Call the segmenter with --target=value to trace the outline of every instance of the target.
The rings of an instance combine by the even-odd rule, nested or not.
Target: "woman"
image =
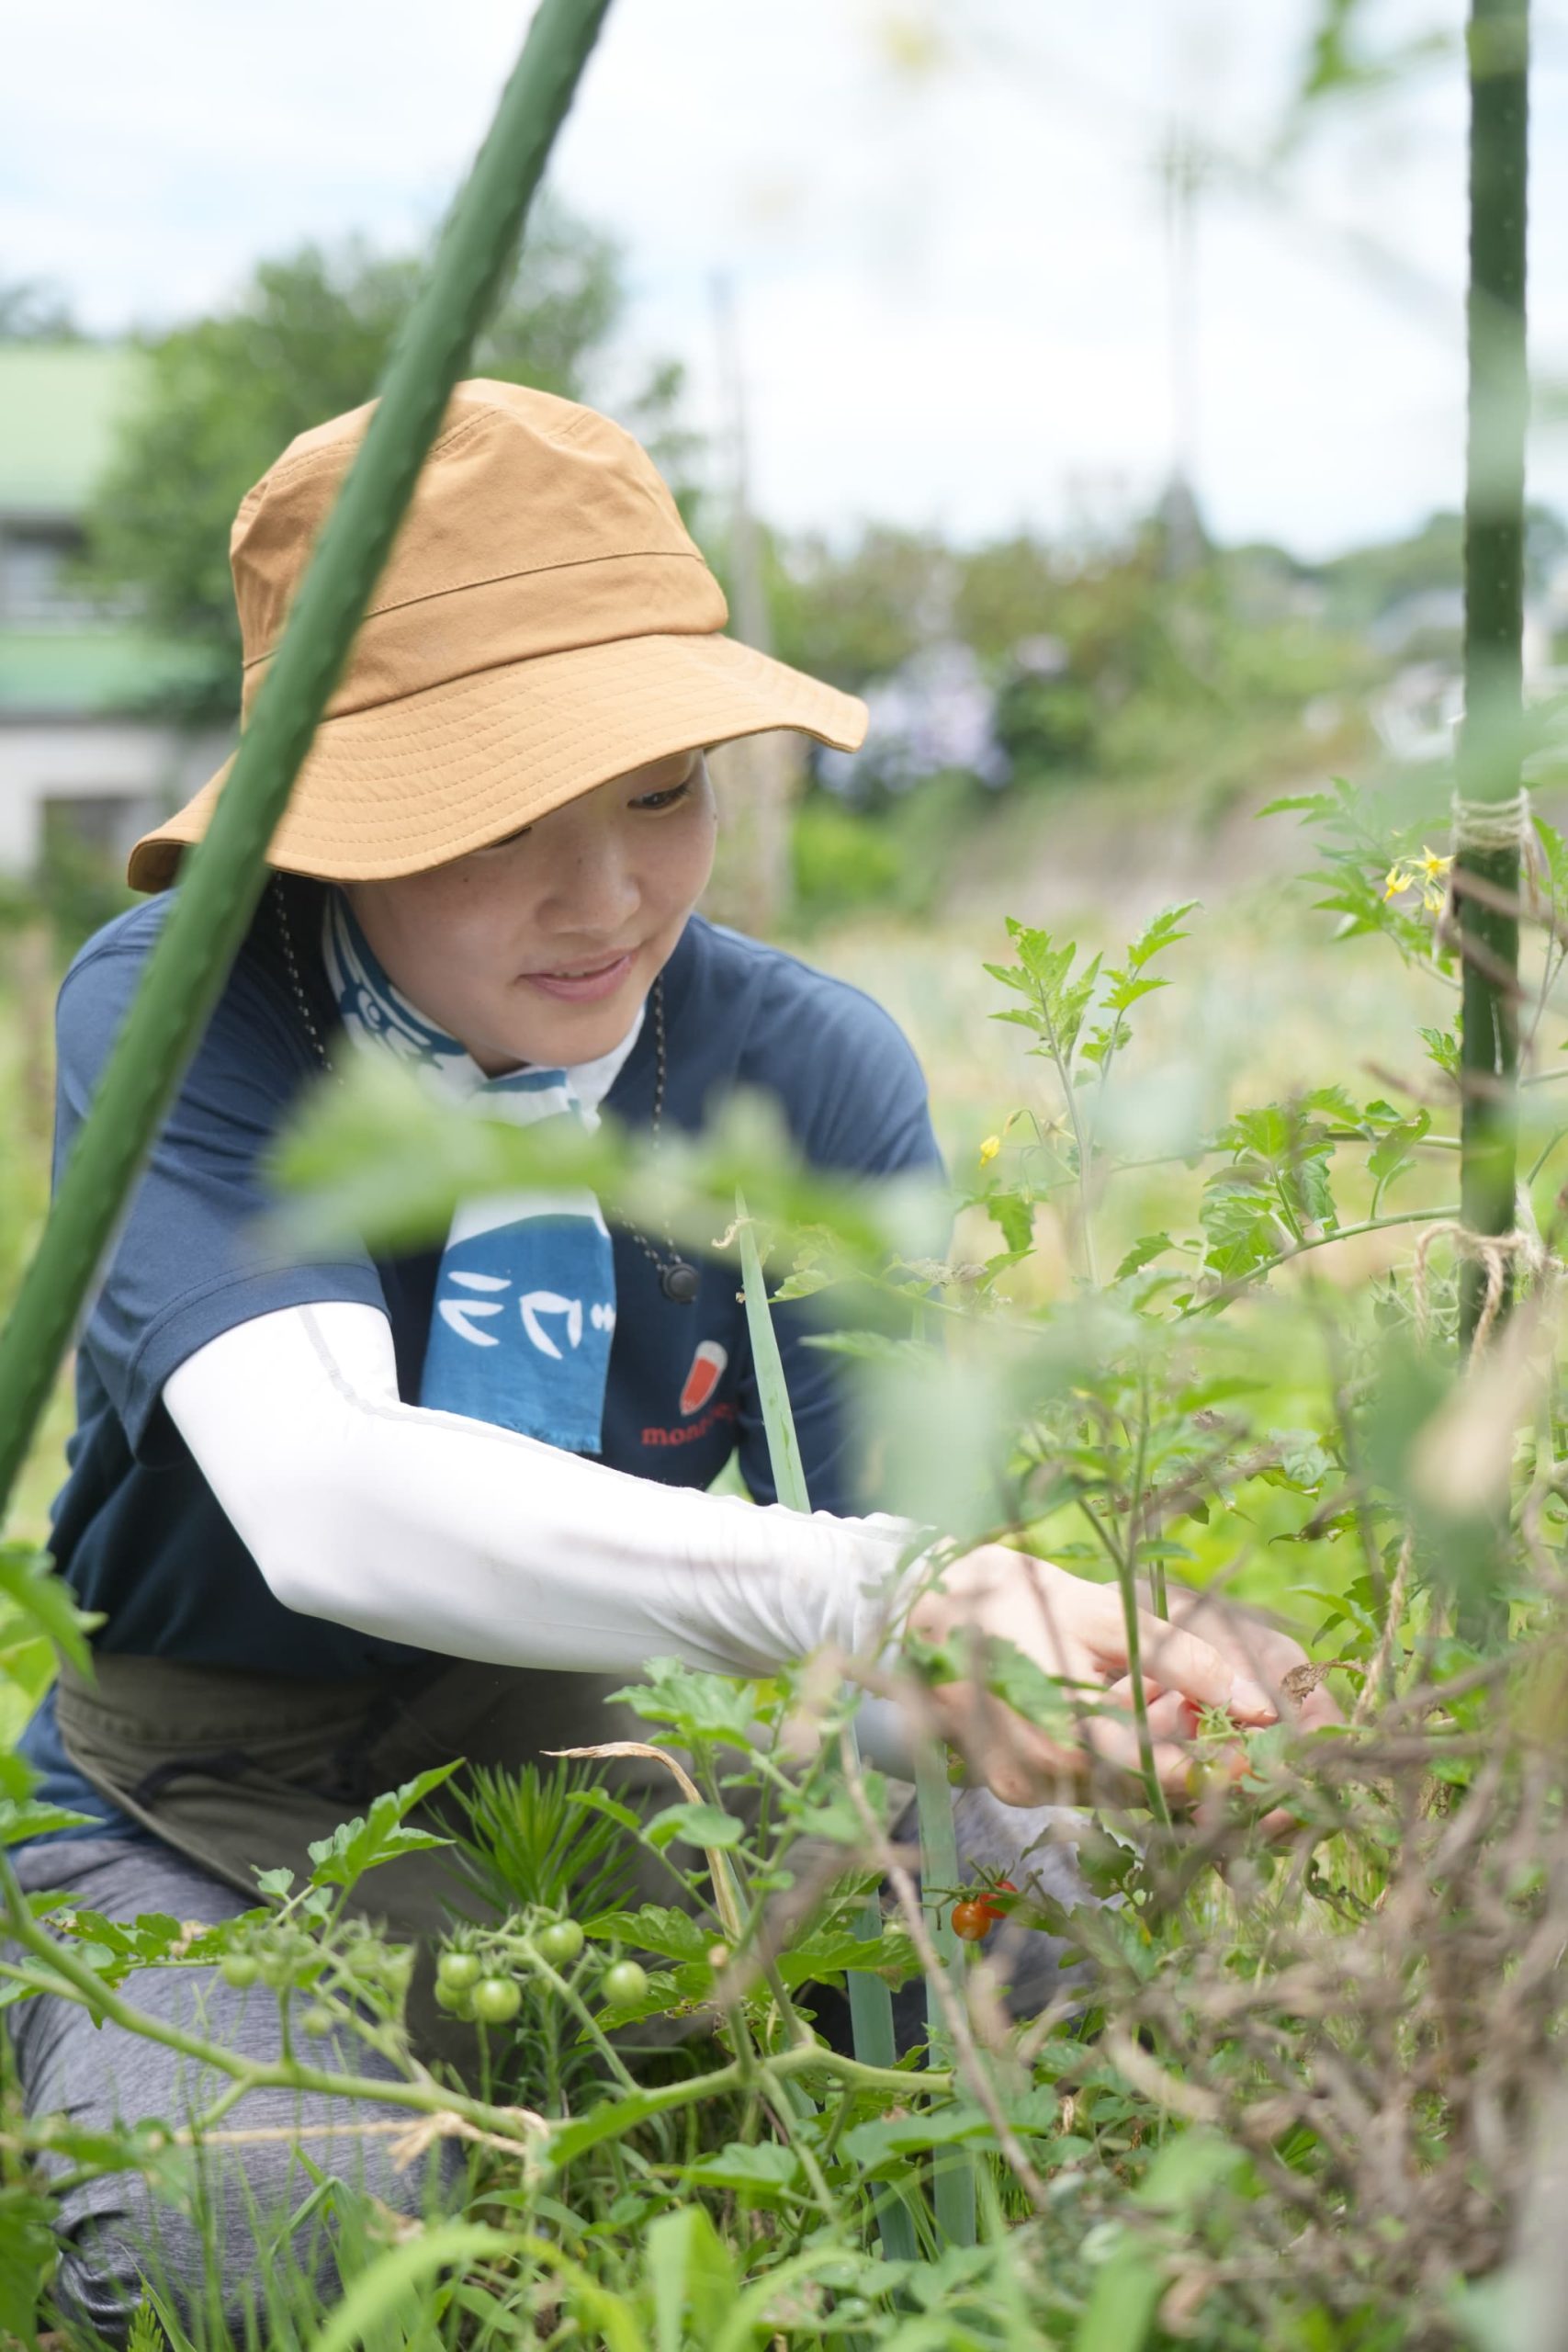
[[[657,1653],[734,1673],[765,1671],[827,1641],[861,1651],[878,1634],[907,1525],[858,1515],[829,1358],[779,1318],[813,1517],[705,1492],[734,1450],[751,1496],[772,1502],[762,1420],[732,1272],[683,1260],[665,1237],[607,1228],[592,1196],[465,1204],[441,1249],[393,1262],[265,1255],[254,1238],[267,1147],[302,1085],[361,1047],[416,1061],[446,1092],[515,1119],[613,1113],[653,1136],[693,1126],[734,1085],[767,1086],[810,1160],[869,1176],[941,1168],[918,1064],[893,1022],[862,994],[694,914],[714,853],[715,812],[701,746],[768,727],[795,727],[847,749],[863,735],[861,705],[723,638],[724,600],[648,458],[618,427],[583,408],[507,384],[461,385],[269,856],[276,873],[129,1214],[78,1352],[78,1419],[52,1544],[83,1605],[104,1611],[94,1687],[67,1673],[24,1742],[49,1794],[89,1819],[23,1853],[25,1881],[103,1910],[217,1919],[254,1900],[254,1869],[284,1861],[412,1768],[458,1753],[511,1761],[611,1731],[604,1694]],[[366,418],[363,410],[300,436],[243,501],[231,541],[249,704]],[[1126,1664],[1114,1596],[991,1546],[965,1559],[916,1611],[929,1634],[966,1620],[1005,1634],[1057,1670],[1113,1682]],[[37,2001],[19,2013],[17,2061],[30,2108],[168,2115],[179,2096],[164,2052],[96,2033],[79,2010]],[[162,917],[157,898],[98,933],[66,978],[59,1012],[59,1150],[69,1146]],[[101,2180],[65,2198],[61,2300],[113,2333],[152,2219],[134,2183]],[[1275,1712],[1245,1661],[1154,1623],[1144,1629],[1166,1724],[1200,1701],[1258,1723]],[[273,2005],[169,1973],[137,1986],[147,2006],[182,2013],[199,1991],[214,2032],[260,2054],[275,2046]],[[208,819],[220,777],[133,852],[132,884],[162,892]],[[367,1894],[406,1933],[437,1924],[439,1885],[396,1864]],[[1021,1725],[987,1773],[997,1796],[1020,1803],[1061,1754]],[[287,2148],[252,2151],[246,2190],[282,2197]],[[195,2271],[196,2243],[164,2220],[164,2256],[175,2276]],[[295,2107],[252,2094],[240,2121],[288,2120]],[[415,2193],[370,2154],[372,2184],[393,2203]],[[238,2282],[254,2240],[239,2212],[226,2277]],[[1130,1758],[1131,1728],[1110,1724],[1106,1746]]]

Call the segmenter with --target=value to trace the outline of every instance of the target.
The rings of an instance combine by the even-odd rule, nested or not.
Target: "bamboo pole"
[[[411,496],[423,461],[480,325],[513,264],[527,209],[609,6],[609,0],[542,0],[473,170],[450,215],[430,275],[401,332],[365,439],[325,526],[208,833],[192,859],[64,1171],[49,1220],[0,1341],[0,1510],[2,1514],[81,1307],[129,1193],[218,998],[265,882],[265,852]]]
[[[1464,550],[1464,716],[1459,749],[1454,875],[1462,961],[1461,1217],[1476,1237],[1507,1235],[1515,1227],[1518,1026],[1518,930],[1525,458],[1529,388],[1526,340],[1529,0],[1472,0],[1467,37],[1471,111],[1468,438]],[[1472,1250],[1461,1269],[1461,1341],[1468,1349],[1475,1334],[1486,1289],[1484,1262]],[[1470,876],[1489,889],[1486,899],[1465,889]]]

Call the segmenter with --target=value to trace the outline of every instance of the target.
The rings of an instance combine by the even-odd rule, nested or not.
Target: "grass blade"
[[[511,2250],[514,2241],[482,2224],[452,2222],[428,2230],[383,2254],[355,2278],[312,2345],[310,2352],[354,2352],[409,2291],[442,2269],[502,2255]]]

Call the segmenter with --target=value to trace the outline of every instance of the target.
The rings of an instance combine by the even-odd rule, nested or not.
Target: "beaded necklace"
[[[296,955],[286,888],[281,876],[275,876],[272,895],[284,958],[292,993],[309,1039],[322,1070],[339,1079],[304,990]],[[637,1227],[626,1222],[623,1227],[657,1269],[662,1295],[675,1303],[688,1306],[695,1301],[700,1286],[700,1274],[675,1249],[672,1236],[665,1235],[667,1256],[661,1254]],[[662,972],[655,978],[650,992],[656,1056],[656,1081],[650,1125],[651,1149],[658,1155],[667,1074],[667,1051]]]

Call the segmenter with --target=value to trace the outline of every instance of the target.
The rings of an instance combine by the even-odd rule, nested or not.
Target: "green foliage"
[[[1109,968],[1106,977],[1111,984],[1099,1007],[1109,1018],[1089,1035],[1083,1047],[1084,1059],[1103,1071],[1115,1053],[1131,1042],[1132,1030],[1122,1016],[1138,999],[1169,984],[1165,978],[1150,976],[1145,968],[1154,957],[1189,934],[1176,927],[1184,916],[1194,910],[1195,901],[1165,910],[1154,918],[1139,937],[1127,947],[1125,967]]]
[[[585,1138],[551,1160],[513,1132],[438,1118],[406,1083],[333,1089],[288,1152],[319,1233],[438,1231],[465,1193],[569,1178],[758,1250],[743,1283],[760,1317],[769,1264],[786,1293],[853,1277],[835,1345],[897,1507],[957,1538],[995,1534],[1174,1613],[1178,1576],[1289,1606],[1348,1710],[1370,1679],[1391,1712],[1358,1729],[1248,1734],[1213,1711],[1191,1741],[1205,1804],[1166,1825],[1139,1769],[1089,1774],[1094,1818],[1075,1834],[1086,1899],[1064,1904],[1038,1852],[1013,1864],[1005,1921],[970,1959],[943,1955],[944,1913],[997,1881],[929,1870],[912,1917],[875,1894],[899,1797],[845,1748],[858,1697],[840,1659],[745,1681],[654,1658],[620,1698],[697,1786],[613,1780],[606,1767],[421,1776],[314,1849],[310,1880],[264,1871],[255,1909],[208,1931],[7,1894],[6,2000],[51,1990],[107,2018],[148,1967],[211,1970],[375,2052],[421,2115],[456,2110],[477,2134],[463,2211],[389,2244],[346,2186],[321,2176],[322,2211],[355,2253],[327,2296],[280,2273],[265,2343],[613,2346],[647,2352],[783,2342],[794,2352],[1195,2345],[1200,2352],[1440,2345],[1461,2283],[1497,2270],[1529,2166],[1489,2138],[1491,2113],[1522,2114],[1562,2033],[1561,1993],[1539,1955],[1562,1948],[1557,1577],[1568,1530],[1568,1432],[1553,1382],[1512,1403],[1452,1374],[1452,1267],[1435,1257],[1418,1303],[1407,1255],[1455,1136],[1442,1091],[1365,1079],[1357,1041],[1328,1083],[1273,1065],[1148,1178],[1116,1118],[1169,1017],[1153,992],[1200,966],[1208,940],[1179,906],[1104,956],[1021,922],[991,972],[1026,1078],[960,1208],[1005,1243],[988,1264],[931,1253],[930,1220],[803,1170],[754,1105],[652,1178],[628,1136]],[[416,1956],[375,1928],[376,1867],[446,1834],[455,1867],[452,2078],[422,2075],[409,2029]],[[1448,989],[1427,919],[1383,900],[1383,879],[1430,817],[1380,833],[1380,806],[1346,789],[1314,797],[1335,915],[1395,946],[1430,995]],[[921,1974],[932,1933],[975,2052],[936,2031],[850,2057],[817,2038],[831,1986],[890,1998]],[[1102,1685],[1043,1669],[1022,1629],[987,1645],[979,1679],[998,1718],[1069,1748],[1109,1708]],[[6,2116],[17,2157],[141,2170],[167,2199],[189,2194],[189,2155],[144,2125],[97,2139]],[[47,2256],[47,2193],[4,2175],[0,2201],[0,2322],[26,2341]],[[4,1555],[7,1670],[85,1630],[41,1562]],[[998,2012],[987,1963],[1044,1927],[1087,1973],[1020,2027]],[[1411,1220],[1371,1282],[1328,1282],[1314,1270],[1390,1217]],[[964,1643],[908,1644],[908,1701],[975,1671]],[[1517,1646],[1490,1655],[1451,1616],[1469,1592],[1503,1600]],[[223,2343],[217,2327],[186,2332],[161,2293],[137,2324],[182,2352]],[[1074,1278],[1043,1277],[1041,1242],[1071,1204]],[[1537,1204],[1549,1248],[1557,1177],[1544,1133]],[[974,2183],[974,2244],[950,2226],[959,2182]],[[474,1982],[500,1986],[483,2030],[461,1995]],[[626,1962],[646,1972],[637,2000],[610,2001]],[[1553,892],[1568,867],[1550,830],[1541,851]],[[7,1758],[0,1796],[26,1804],[26,1775]],[[1439,1001],[1427,1043],[1451,1048],[1450,1006]],[[1509,2034],[1495,2032],[1497,1984],[1510,1987]]]
[[[1316,0],[1306,64],[1297,105],[1303,109],[1332,98],[1360,97],[1380,90],[1406,85],[1414,68],[1452,54],[1453,36],[1442,31],[1422,32],[1379,54],[1370,51],[1360,38],[1367,22],[1375,14],[1368,0]]]
[[[54,1573],[48,1556],[21,1544],[0,1544],[0,1595],[6,1605],[4,1623],[5,1650],[0,1651],[0,1664],[6,1664],[12,1645],[19,1639],[41,1638],[54,1645],[83,1672],[91,1672],[85,1635],[103,1621],[99,1615],[79,1610],[69,1589]]]
[[[0,2335],[31,2349],[38,2342],[36,2317],[39,2290],[54,2258],[51,2205],[43,2196],[20,2184],[0,2186]]]
[[[1207,2352],[1269,2338],[1246,2278],[1262,2243],[1279,2343],[1328,2341],[1355,2300],[1382,2315],[1409,2308],[1408,2272],[1324,2278],[1279,2255],[1280,2166],[1301,2197],[1336,2199],[1337,2243],[1351,2243],[1335,2163],[1309,2137],[1269,2124],[1258,2157],[1221,2125],[1185,2129],[1149,2092],[1168,2064],[1198,2101],[1246,2118],[1278,2087],[1202,2023],[1215,1952],[1226,1983],[1265,1985],[1282,1937],[1299,1971],[1353,1926],[1399,1866],[1392,1821],[1377,1802],[1352,1815],[1342,1766],[1321,1778],[1274,1735],[1253,1739],[1222,1889],[1204,1866],[1201,1837],[1176,1828],[1170,1877],[1146,1815],[1127,1825],[1124,1789],[1080,1849],[1086,1883],[1112,1908],[1064,1910],[1020,1869],[1019,1917],[1046,1923],[1091,1957],[1100,1989],[987,2072],[1016,2151],[1046,2192],[1032,2208],[974,2086],[906,2057],[903,2094],[828,2055],[788,2073],[824,1984],[907,1982],[920,1963],[897,1917],[864,1922],[864,1826],[842,1782],[837,1728],[853,1702],[795,1673],[747,1683],[658,1659],[620,1699],[691,1767],[700,1797],[624,1801],[582,1766],[528,1775],[424,1776],[321,1843],[310,1885],[266,1874],[267,1906],[188,1944],[175,1921],[70,1916],[66,1942],[105,1996],[133,1989],[138,1970],[245,1953],[284,1995],[400,2043],[408,1973],[344,1902],[359,1874],[427,1837],[410,1817],[443,1799],[475,1893],[454,1948],[516,1996],[516,2017],[473,2037],[469,2095],[538,2107],[548,2129],[526,2167],[492,2157],[473,2222],[449,2222],[368,2261],[325,2326],[333,2342],[395,2310],[405,2340],[455,2345],[464,2328],[504,2335],[547,2305],[571,2340],[647,2346],[773,2340],[817,2352],[852,2332],[871,2344],[931,2341],[1114,2348],[1155,2342],[1159,2312],[1201,2268],[1213,2280],[1184,2323]],[[1056,1560],[1148,1577],[1200,1563],[1211,1523],[1293,1548],[1292,1576],[1323,1592],[1337,1657],[1366,1662],[1382,1633],[1370,1570],[1349,1562],[1366,1512],[1386,1577],[1404,1511],[1419,1507],[1429,1544],[1447,1523],[1418,1496],[1420,1438],[1452,1393],[1379,1357],[1353,1306],[1339,1329],[1350,1364],[1340,1390],[1300,1377],[1286,1419],[1280,1365],[1303,1363],[1310,1317],[1258,1288],[1276,1261],[1323,1244],[1346,1224],[1345,1197],[1375,1203],[1416,1179],[1439,1122],[1433,1110],[1331,1084],[1236,1108],[1207,1136],[1191,1238],[1179,1219],[1124,1251],[1109,1285],[1022,1318],[974,1294],[980,1329],[1002,1365],[1013,1519]],[[995,974],[1058,1094],[1066,1127],[1015,1121],[1019,1204],[1047,1197],[1045,1163],[1065,1159],[1077,1103],[1092,1187],[1121,1181],[1109,1130],[1086,1115],[1130,1064],[1158,958],[1184,936],[1185,907],[1159,915],[1112,965],[1022,923]],[[799,1198],[834,1218],[832,1248],[896,1295],[912,1279],[880,1214],[796,1193],[802,1174],[757,1148],[744,1162],[752,1224],[787,1233]],[[1048,1675],[1017,1645],[993,1644],[984,1677],[992,1697],[1066,1743],[1096,1694]],[[1288,1788],[1303,1822],[1289,1902],[1254,1825]],[[960,2159],[973,2171],[980,2225],[974,2246],[941,2245],[936,2222]],[[15,1592],[65,1640],[80,1637],[32,1561],[13,1563]],[[687,2039],[678,2064],[629,2064],[627,2043],[658,2022]],[[942,1369],[937,1351],[868,1334],[863,1361]],[[1116,2036],[1143,2010],[1161,2020],[1149,2079]],[[1443,1736],[1457,1752],[1485,1721],[1479,1697],[1445,1702]],[[609,2009],[606,1972],[635,1956],[648,1972],[638,2000]],[[355,1102],[331,1141],[334,1183],[363,1148]],[[1371,2065],[1352,2004],[1335,2013],[1328,2041]],[[545,1931],[569,1915],[584,1931],[572,1959],[548,1963]],[[1292,2066],[1314,2080],[1310,2016],[1292,2022]],[[732,1875],[740,1934],[727,1927],[707,1857]],[[1467,1753],[1432,1754],[1433,1780],[1471,1786]],[[911,1650],[931,1680],[962,1676],[964,1657]],[[745,2098],[738,2054],[775,2084],[761,2109]],[[704,1167],[710,1227],[734,1144]],[[908,2256],[887,2255],[886,2199],[910,2232]],[[808,1910],[775,1935],[776,1908],[809,1883]],[[921,1286],[957,1304],[953,1270],[923,1268]],[[1237,1321],[1230,1293],[1242,1282],[1269,1312]],[[1432,1668],[1463,1675],[1475,1656],[1451,1642]],[[824,1840],[839,1849],[836,1876],[803,1865]],[[886,1819],[884,1784],[863,1774],[864,1799]],[[444,1213],[425,1165],[421,1216]],[[1554,1498],[1544,1521],[1556,1545],[1568,1521]],[[927,1889],[932,1925],[957,1890]],[[462,1152],[439,1181],[472,1182]]]
[[[897,669],[929,639],[932,605],[941,602],[953,559],[933,537],[874,526],[848,555],[837,554],[825,540],[806,539],[784,554],[774,546],[769,569],[769,600],[776,650],[781,658],[852,692]]]
[[[154,2313],[149,2304],[143,2302],[133,2314],[127,2340],[127,2352],[166,2352],[165,2339]]]
[[[895,902],[906,872],[900,851],[886,828],[869,816],[820,794],[809,796],[795,817],[791,837],[794,900],[797,912],[807,921],[828,920],[852,910]]]
[[[588,1766],[561,1762],[549,1770],[535,1770],[519,1778],[473,1766],[449,1786],[461,1815],[457,1832],[462,1854],[479,1886],[493,1901],[535,1906],[547,1913],[575,1905],[591,1912],[610,1908],[627,1898],[631,1878],[629,1860],[613,1822],[578,1802],[594,1783],[594,1773]]]
[[[312,1887],[336,1887],[349,1893],[367,1872],[400,1855],[433,1849],[447,1841],[429,1831],[410,1826],[407,1816],[449,1779],[457,1768],[453,1763],[430,1769],[397,1790],[376,1798],[367,1815],[339,1826],[328,1838],[310,1844]]]
[[[0,876],[0,932],[25,932],[42,922],[47,926],[55,960],[62,964],[100,927],[132,903],[120,862],[82,838],[57,809],[47,811],[40,851],[29,875]]]
[[[1031,1051],[1046,1053],[1064,1074],[1070,1069],[1083,1021],[1095,992],[1100,960],[1097,956],[1087,966],[1075,969],[1077,950],[1071,942],[1057,946],[1044,931],[1029,928],[1009,917],[1006,928],[1021,956],[1018,966],[987,965],[991,976],[1026,999],[1026,1006],[1004,1011],[992,1017],[1018,1023],[1034,1033],[1042,1042]]]
[[[675,1658],[649,1659],[645,1670],[649,1680],[612,1693],[646,1722],[677,1733],[705,1757],[716,1747],[749,1748],[762,1700],[759,1685],[687,1668]]]
[[[773,548],[770,589],[778,651],[853,691],[879,686],[936,647],[958,645],[974,657],[1012,791],[1159,775],[1173,810],[1214,809],[1320,763],[1327,740],[1337,757],[1371,751],[1363,695],[1393,665],[1368,632],[1431,567],[1422,540],[1366,552],[1366,572],[1303,563],[1278,548],[1201,548],[1197,562],[1177,561],[1158,514],[1112,544],[1052,543],[1027,534],[967,548],[944,546],[930,537],[873,529],[842,551],[816,541]],[[918,887],[940,878],[913,834],[912,807],[933,794],[953,804],[958,777],[934,771],[911,790],[880,786],[874,757],[851,773],[855,806],[894,830],[907,854],[887,881],[890,904],[919,912]],[[852,835],[820,821],[808,800],[801,813],[803,877],[846,907],[854,903]],[[971,781],[966,828],[985,828],[1004,795]],[[807,897],[802,911],[811,921],[826,909]]]
[[[1263,819],[1288,812],[1301,815],[1318,837],[1324,865],[1307,877],[1324,888],[1325,894],[1315,902],[1321,909],[1339,915],[1338,937],[1378,933],[1389,939],[1408,962],[1434,960],[1446,974],[1451,967],[1451,948],[1436,937],[1421,909],[1412,909],[1393,887],[1394,872],[1429,826],[1440,832],[1447,819],[1434,795],[1423,795],[1426,805],[1391,838],[1388,814],[1347,779],[1337,778],[1330,792],[1288,797],[1269,803],[1258,813]]]
[[[50,1559],[24,1544],[0,1544],[0,1691],[9,1683],[29,1691],[49,1676],[57,1651],[85,1671],[91,1667],[85,1636],[102,1619],[78,1608],[68,1587],[53,1572]],[[18,1757],[0,1751],[0,1848],[74,1825],[80,1815],[39,1803],[30,1793],[36,1777]]]
[[[941,901],[955,857],[987,818],[992,793],[964,770],[929,775],[917,788],[897,793],[869,791],[858,786],[852,805],[819,788],[807,792],[796,808],[791,833],[792,919],[807,933],[858,913],[914,920],[932,915]]]
[[[1132,1029],[1124,1016],[1137,1001],[1168,983],[1145,969],[1154,958],[1189,935],[1178,926],[1197,902],[1188,902],[1161,910],[1128,947],[1122,967],[1108,968],[1101,981],[1100,956],[1080,965],[1074,943],[1056,944],[1045,932],[1008,920],[1007,930],[1021,957],[1017,966],[986,965],[989,975],[1026,999],[1024,1007],[1004,1010],[992,1017],[1023,1026],[1041,1040],[1031,1051],[1047,1056],[1065,1083],[1075,1088],[1085,1073],[1074,1064],[1087,1064],[1104,1080],[1116,1055],[1132,1041]],[[1080,1035],[1090,1006],[1105,1017],[1087,1036]]]

